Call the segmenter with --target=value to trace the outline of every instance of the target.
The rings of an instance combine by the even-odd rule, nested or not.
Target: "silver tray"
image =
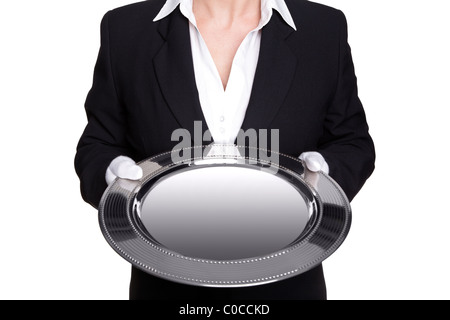
[[[138,163],[145,173],[140,181],[117,179],[106,189],[99,206],[99,224],[105,239],[118,254],[133,265],[151,274],[168,280],[191,285],[218,287],[238,287],[264,284],[296,276],[318,265],[336,251],[346,238],[351,224],[351,209],[348,199],[335,181],[323,172],[313,173],[307,170],[299,159],[282,154],[259,149],[234,146],[202,146],[182,149],[158,155]]]

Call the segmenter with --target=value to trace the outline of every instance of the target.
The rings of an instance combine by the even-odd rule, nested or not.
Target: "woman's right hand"
[[[124,156],[119,156],[114,159],[110,164],[107,169],[105,177],[107,184],[109,185],[118,177],[124,179],[134,180],[138,180],[142,178],[143,174],[142,168],[136,165],[135,161],[128,157]]]

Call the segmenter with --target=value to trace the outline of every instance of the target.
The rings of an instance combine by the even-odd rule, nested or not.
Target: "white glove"
[[[134,180],[138,180],[142,178],[143,174],[142,168],[137,165],[131,158],[124,156],[118,156],[112,161],[107,169],[105,177],[107,184],[110,185],[117,177],[125,179]]]
[[[327,163],[321,154],[317,152],[305,152],[300,155],[299,159],[304,162],[306,167],[304,173],[304,177],[306,181],[310,183],[316,190],[319,184],[319,175],[317,172],[321,171],[327,174],[329,173],[329,167]]]
[[[305,152],[301,154],[299,158],[303,161],[304,161],[308,170],[314,172],[322,171],[326,174],[329,174],[329,167],[327,163],[321,154],[317,152]]]

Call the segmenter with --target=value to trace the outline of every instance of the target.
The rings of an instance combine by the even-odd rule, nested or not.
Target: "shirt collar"
[[[266,24],[268,23],[272,15],[274,9],[278,11],[286,23],[295,30],[297,30],[294,22],[287,6],[284,0],[261,0],[261,19],[258,28],[262,28]],[[154,19],[154,22],[162,19],[167,16],[176,9],[177,6],[180,5],[180,9],[183,14],[195,25],[195,19],[194,15],[192,11],[192,4],[193,0],[167,0],[162,8]]]

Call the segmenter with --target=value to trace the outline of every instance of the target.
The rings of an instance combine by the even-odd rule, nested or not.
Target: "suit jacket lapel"
[[[260,52],[254,81],[251,96],[242,128],[246,130],[251,128],[255,129],[268,128],[273,119],[281,106],[290,87],[296,70],[297,58],[285,42],[285,40],[294,30],[286,24],[275,10],[270,21],[262,30],[262,34]]]
[[[155,70],[158,81],[163,94],[171,110],[181,127],[188,129],[193,137],[193,133],[194,121],[202,121],[202,126],[203,132],[208,128],[202,112],[199,100],[194,73],[188,21],[178,8],[166,18],[158,22],[159,24],[158,29],[161,35],[166,41],[158,53],[153,60]]]

